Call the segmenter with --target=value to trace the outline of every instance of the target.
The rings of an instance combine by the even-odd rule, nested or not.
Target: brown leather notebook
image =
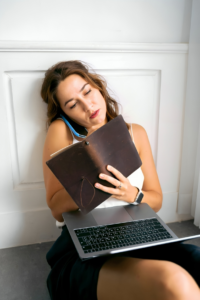
[[[87,213],[96,207],[111,196],[111,195],[100,190],[94,187],[94,183],[98,182],[104,185],[112,187],[112,185],[106,181],[100,179],[98,174],[102,173],[107,174],[113,177],[115,176],[107,170],[106,166],[111,165],[121,172],[126,177],[127,177],[140,167],[142,163],[122,116],[120,115],[111,121],[110,121],[90,135],[80,142],[69,146],[60,151],[56,154],[48,161],[46,163],[51,170],[61,183],[83,213]]]

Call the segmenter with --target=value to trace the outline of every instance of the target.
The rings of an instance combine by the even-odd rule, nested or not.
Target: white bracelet
[[[65,225],[65,224],[64,220],[63,222],[60,222],[56,220],[56,227],[61,228]]]

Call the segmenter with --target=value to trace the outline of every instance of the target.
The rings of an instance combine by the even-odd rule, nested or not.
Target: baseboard
[[[14,212],[4,213],[0,215],[0,249],[13,247],[44,242],[50,241],[54,241],[60,234],[61,230],[56,227],[55,223],[55,219],[53,218],[49,209],[45,207],[45,209],[31,211],[21,212]]]
[[[162,219],[165,223],[179,222],[181,221],[193,219],[193,218],[190,213],[185,213],[179,214],[177,211],[177,207],[178,193],[170,192],[168,193],[164,193],[163,196],[163,202],[161,210],[158,213],[158,214]]]
[[[0,214],[0,249],[32,244],[39,243],[56,240],[60,234],[61,230],[57,228],[55,224],[55,220],[52,216],[50,211],[47,207],[43,209],[29,211],[15,212],[11,212]],[[165,223],[177,222],[192,219],[192,216],[189,214],[181,214],[181,215],[177,213],[177,201],[178,193],[164,193],[163,198],[163,204],[161,210],[157,213],[162,219]]]

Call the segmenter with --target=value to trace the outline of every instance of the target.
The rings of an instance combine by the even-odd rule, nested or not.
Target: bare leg
[[[142,259],[126,257],[116,257],[107,261],[100,270],[97,288],[97,296],[98,300],[109,300],[113,299],[118,300],[160,300],[189,300],[187,299],[200,300],[200,291],[198,286],[189,273],[181,267],[171,262],[154,260]]]

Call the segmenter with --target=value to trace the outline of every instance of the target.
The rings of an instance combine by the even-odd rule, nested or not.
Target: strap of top
[[[57,119],[61,119],[67,126],[69,129],[71,133],[73,140],[72,144],[73,143],[74,145],[74,141],[76,144],[76,142],[80,142],[74,137],[74,135],[71,129],[64,121],[62,118],[58,117]]]

